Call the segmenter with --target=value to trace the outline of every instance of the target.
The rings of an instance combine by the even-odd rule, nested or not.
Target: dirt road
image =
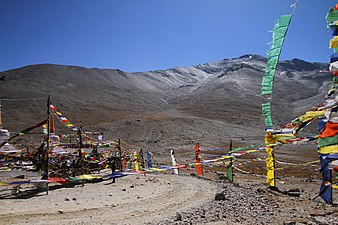
[[[37,196],[27,199],[5,199],[1,200],[0,211],[0,224],[107,224],[155,224],[163,218],[175,216],[176,212],[191,208],[213,200],[216,192],[216,185],[210,182],[190,176],[177,176],[169,174],[165,174],[153,175],[151,174],[146,176],[140,175],[131,175],[118,179],[114,185],[109,181],[105,181],[93,184],[87,184],[73,188],[63,188],[51,191],[48,194],[42,193]]]

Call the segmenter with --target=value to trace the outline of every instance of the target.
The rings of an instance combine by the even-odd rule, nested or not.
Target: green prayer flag
[[[262,112],[265,119],[266,128],[267,127],[271,127],[273,126],[271,114],[271,106],[270,102],[266,102],[268,103],[263,103],[262,106]]]
[[[291,15],[282,15],[277,21],[279,27],[285,26],[289,26],[290,22],[291,22],[292,16],[294,14],[289,14]]]
[[[286,33],[287,33],[288,27],[280,27],[276,29],[275,29],[273,33],[273,39],[277,39],[285,37]]]
[[[338,11],[336,11],[335,12],[334,7],[331,7],[326,17],[327,23],[328,24],[330,24],[336,21],[338,21]]]
[[[226,173],[228,181],[231,183],[233,183],[233,167],[231,162],[227,167],[227,173]]]
[[[283,48],[279,47],[276,47],[278,48],[271,49],[269,50],[268,55],[269,59],[271,57],[279,56],[281,53],[281,49]]]
[[[335,83],[337,83],[338,85],[338,77],[336,76],[334,77],[333,78],[332,82]]]
[[[278,48],[281,48],[283,44],[285,37],[281,37],[283,38],[279,38],[273,39],[271,46],[270,50],[271,49]]]
[[[263,77],[261,94],[264,95],[272,94],[272,88],[273,84],[274,76],[276,72],[277,65],[279,60],[282,48],[288,28],[289,25],[292,17],[292,13],[291,15],[284,15],[279,18],[275,23],[274,29],[273,32],[273,40],[268,53],[268,59],[266,67],[266,70]],[[267,122],[270,124],[269,120]]]
[[[323,138],[318,139],[318,146],[321,147],[333,145],[337,145],[338,143],[338,135],[335,135],[335,136]]]
[[[275,69],[277,66],[278,61],[278,57],[271,57],[273,58],[269,58],[267,62],[267,68]]]
[[[263,95],[272,94],[272,86],[274,78],[274,76],[272,75],[268,76],[264,76],[263,78],[262,85],[262,93]]]
[[[273,69],[267,68],[264,74],[264,76],[274,76],[276,72],[276,69]]]

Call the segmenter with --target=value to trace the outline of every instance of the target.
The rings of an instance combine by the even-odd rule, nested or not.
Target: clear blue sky
[[[11,69],[33,64],[49,63],[89,67],[121,69],[128,72],[164,69],[181,66],[187,66],[216,61],[226,58],[238,57],[244,54],[251,53],[265,56],[269,47],[267,43],[271,41],[271,35],[268,31],[272,29],[275,21],[281,14],[290,14],[293,10],[289,7],[296,0],[0,0],[0,71]],[[328,49],[330,35],[326,28],[325,16],[329,8],[338,2],[331,0],[300,0],[292,21],[282,53],[281,59],[299,58],[311,62],[328,62],[328,56],[333,52]]]

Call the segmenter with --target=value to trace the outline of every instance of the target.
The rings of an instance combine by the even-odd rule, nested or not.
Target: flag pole
[[[47,139],[45,157],[45,177],[47,181],[49,177],[49,159],[50,141],[50,105],[51,97],[49,94],[47,101]],[[48,181],[47,183],[47,194],[46,192],[47,196],[49,191]]]
[[[1,102],[1,98],[0,100],[0,129],[4,128],[3,127],[2,118],[2,112],[1,111],[2,107]]]
[[[117,145],[119,153],[119,168],[121,173],[123,171],[122,160],[122,154],[121,139],[119,138],[118,138],[117,142],[118,141]]]
[[[83,163],[82,150],[83,146],[82,135],[82,124],[81,124],[79,129],[78,132],[79,139],[79,143],[78,146],[79,144],[78,155],[79,159],[77,160],[79,160],[79,164],[78,164],[80,168],[79,168],[81,172],[79,173],[83,174]]]

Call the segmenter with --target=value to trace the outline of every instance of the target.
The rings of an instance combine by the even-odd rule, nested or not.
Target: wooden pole
[[[48,181],[49,175],[49,159],[50,141],[50,103],[51,97],[49,94],[47,102],[47,141],[46,145],[45,162],[45,176]],[[48,196],[49,189],[48,182],[47,185],[47,194]]]
[[[0,101],[0,129],[4,128],[3,127],[2,118],[1,106],[2,108],[1,102],[1,98]]]
[[[122,153],[121,140],[122,139],[118,138],[118,143],[119,157],[119,161],[120,171],[121,173],[123,169],[122,164]]]
[[[274,184],[274,187],[276,187],[276,164],[275,160],[274,147],[272,152],[273,162],[273,175],[274,173],[273,177],[274,176],[273,180]]]
[[[82,135],[82,125],[80,125],[80,127],[78,131],[79,141],[79,156],[78,154],[79,160],[78,158],[79,162],[79,166],[81,170],[81,174],[83,170],[82,166],[83,167],[82,149],[83,148]]]

